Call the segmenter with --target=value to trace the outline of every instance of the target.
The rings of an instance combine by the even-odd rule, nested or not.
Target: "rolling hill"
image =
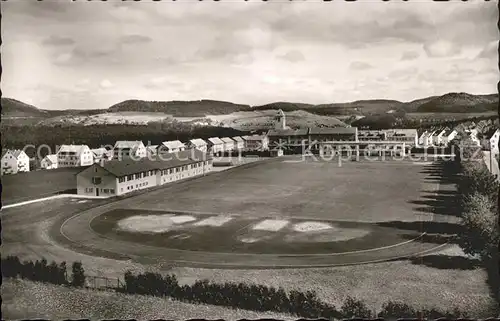
[[[111,106],[108,110],[110,112],[159,112],[171,115],[175,117],[203,117],[207,115],[231,114],[230,113],[251,109],[249,105],[234,104],[230,102],[209,100],[189,101],[154,101],[132,100],[127,100]]]
[[[12,118],[21,117],[48,117],[49,113],[45,111],[39,109],[31,105],[27,104],[15,99],[9,98],[5,98],[1,97],[2,113],[1,111],[2,117],[8,117]]]
[[[278,102],[257,106],[253,106],[222,101],[208,100],[184,101],[157,101],[127,100],[102,110],[43,110],[11,98],[1,98],[3,125],[44,125],[49,126],[66,125],[127,124],[146,125],[152,121],[160,122],[169,119],[201,126],[207,125],[231,127],[249,130],[269,125],[274,110],[281,109],[286,112],[291,126],[343,126],[342,119],[354,126],[370,126],[370,124],[398,124],[405,120],[419,121],[420,117],[450,114],[451,119],[461,115],[496,112],[498,103],[498,94],[486,95],[473,95],[466,93],[449,93],[444,95],[427,97],[407,102],[383,99],[361,100],[345,103],[313,104],[286,102]]]
[[[449,93],[432,99],[419,105],[416,109],[417,112],[431,112],[435,113],[437,112],[446,113],[455,112],[453,113],[461,112],[465,113],[470,112],[483,112],[495,110],[498,108],[498,95],[473,95],[463,92],[458,93]]]

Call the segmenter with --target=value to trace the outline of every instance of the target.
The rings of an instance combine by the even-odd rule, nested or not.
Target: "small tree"
[[[79,287],[81,287],[85,285],[85,276],[84,269],[81,262],[74,262],[72,266],[72,286]]]
[[[379,318],[414,318],[418,317],[416,311],[412,307],[405,303],[392,301],[390,301],[383,304],[381,311],[378,315]]]

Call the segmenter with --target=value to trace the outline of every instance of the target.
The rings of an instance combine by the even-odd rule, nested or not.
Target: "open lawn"
[[[1,180],[2,184],[2,204],[6,205],[38,198],[47,197],[60,192],[65,192],[76,189],[76,174],[83,168],[60,168],[49,170],[41,170],[2,176]]]
[[[168,298],[159,298],[136,295],[135,296],[110,292],[104,292],[70,288],[21,280],[14,280],[10,279],[4,281],[2,285],[2,309],[3,319],[9,320],[18,319],[37,319],[44,318],[50,320],[75,319],[89,319],[93,320],[116,319],[125,320],[129,319],[144,320],[167,319],[173,320],[202,319],[221,319],[230,320],[249,319],[272,318],[282,320],[288,320],[297,319],[288,315],[266,312],[257,312],[199,304],[190,304],[172,300]]]

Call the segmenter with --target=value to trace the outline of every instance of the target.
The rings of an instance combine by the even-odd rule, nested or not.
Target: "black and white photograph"
[[[2,319],[93,319],[179,320],[196,319],[326,319],[482,319],[500,316],[500,243],[499,10],[499,1],[364,0],[352,1],[286,0],[155,1],[1,0],[1,221]]]

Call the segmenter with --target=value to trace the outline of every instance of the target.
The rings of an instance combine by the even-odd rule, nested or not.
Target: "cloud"
[[[373,66],[365,62],[359,61],[355,61],[351,63],[349,67],[352,70],[365,70],[373,68]]]
[[[420,55],[418,52],[414,51],[404,51],[401,57],[402,62],[403,61],[405,61],[417,59]]]
[[[300,51],[296,50],[291,50],[282,55],[278,56],[278,58],[288,61],[293,62],[297,62],[305,60],[305,58],[303,54]]]
[[[433,58],[436,57],[448,57],[460,54],[461,52],[461,47],[459,44],[444,40],[440,40],[436,41],[426,42],[423,47],[427,55],[428,56]]]
[[[43,40],[42,43],[43,45],[52,46],[66,46],[74,44],[76,42],[71,38],[62,36],[52,35],[51,36]]]
[[[126,35],[121,37],[119,41],[120,43],[125,44],[142,44],[147,43],[152,41],[152,39],[150,37],[142,35],[134,34],[130,34],[132,35]]]
[[[114,87],[114,84],[109,81],[108,79],[105,79],[100,82],[100,86],[102,89],[106,89],[109,88]]]

